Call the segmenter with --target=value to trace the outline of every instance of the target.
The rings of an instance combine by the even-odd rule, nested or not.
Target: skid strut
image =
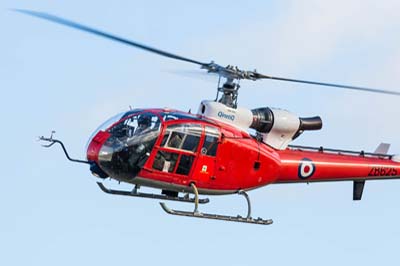
[[[197,201],[198,203],[203,204],[208,203],[210,199],[206,198],[202,199],[191,198],[187,196],[181,197],[176,197],[164,195],[157,194],[147,193],[138,192],[137,186],[131,191],[115,190],[107,188],[101,183],[97,181],[97,184],[103,192],[108,193],[106,194],[121,195],[125,196],[138,197],[156,199],[175,201],[193,203]]]
[[[169,214],[174,215],[191,217],[209,219],[222,220],[227,221],[247,223],[266,225],[272,224],[273,223],[272,219],[263,219],[259,217],[255,219],[251,217],[251,205],[250,200],[248,194],[244,191],[239,191],[238,194],[243,195],[247,201],[248,209],[247,216],[243,217],[239,215],[235,216],[231,216],[215,214],[203,213],[198,211],[198,203],[199,203],[198,199],[199,195],[196,186],[191,182],[191,186],[195,195],[195,207],[193,212],[187,211],[174,210],[167,207],[165,203],[160,202],[162,209]]]

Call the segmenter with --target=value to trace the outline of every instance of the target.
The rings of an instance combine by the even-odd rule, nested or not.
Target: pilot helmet
[[[151,117],[147,114],[143,114],[141,115],[140,115],[138,119],[138,123],[139,127],[149,127],[151,124]]]

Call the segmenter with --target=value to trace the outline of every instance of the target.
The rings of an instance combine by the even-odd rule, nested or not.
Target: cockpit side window
[[[206,126],[205,138],[201,149],[201,153],[204,155],[211,156],[216,156],[218,146],[219,136],[219,130],[216,128],[208,126]]]
[[[183,155],[185,154],[181,155],[180,161],[178,167],[176,171],[177,174],[185,175],[189,175],[195,157],[192,155]]]
[[[168,141],[167,145],[168,147],[180,149],[182,145],[182,140],[184,139],[185,135],[184,133],[178,132],[173,132],[175,131],[171,132],[171,136]]]
[[[182,145],[182,149],[184,150],[191,151],[195,152],[197,149],[199,143],[200,137],[201,136],[192,135],[188,134],[185,139],[185,140]]]
[[[152,168],[159,171],[173,173],[181,175],[189,175],[195,160],[195,153],[197,152],[203,130],[203,128],[200,124],[190,123],[183,123],[178,124],[173,124],[166,127],[160,146],[160,150],[158,150],[154,159]]]
[[[167,127],[165,134],[162,141],[161,146],[171,148],[183,150],[192,152],[196,152],[198,147],[202,131],[201,125],[195,124],[176,124]]]
[[[179,155],[177,153],[173,153],[164,151],[158,151],[154,160],[153,165],[153,169],[154,169],[165,172],[173,172],[174,169]]]

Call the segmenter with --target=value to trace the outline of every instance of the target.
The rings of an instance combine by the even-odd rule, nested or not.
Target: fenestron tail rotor
[[[207,63],[192,59],[168,52],[124,38],[66,19],[50,14],[36,11],[21,9],[14,9],[14,11],[43,19],[70,27],[96,35],[105,38],[134,47],[153,53],[169,58],[199,65],[203,69],[210,73],[215,73],[222,77],[226,78],[226,83],[218,90],[222,92],[222,96],[220,102],[232,107],[236,107],[237,97],[239,86],[235,80],[239,80],[243,79],[250,80],[268,79],[273,80],[299,83],[322,86],[369,92],[393,95],[400,95],[400,92],[395,91],[372,88],[321,82],[279,77],[259,73],[256,71],[248,71],[239,69],[238,67],[229,65],[225,67],[213,62]]]

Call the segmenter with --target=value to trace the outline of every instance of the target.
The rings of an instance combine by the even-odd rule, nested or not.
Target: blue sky
[[[230,64],[272,75],[390,89],[400,91],[400,34],[399,1],[256,1],[235,4],[230,1],[188,3],[184,1],[92,1],[4,1],[0,2],[0,73],[2,128],[2,192],[0,196],[0,265],[54,265],[89,264],[104,265],[128,263],[205,265],[209,264],[240,265],[260,264],[281,264],[336,265],[340,264],[397,265],[397,247],[400,234],[399,195],[400,183],[396,181],[367,182],[362,202],[352,202],[352,186],[351,182],[302,185],[274,185],[251,192],[254,216],[274,219],[274,224],[266,227],[166,216],[155,201],[108,196],[100,192],[87,168],[67,162],[58,148],[44,150],[35,137],[56,130],[56,136],[64,141],[74,157],[83,158],[85,144],[92,131],[107,118],[130,107],[170,107],[182,110],[196,110],[200,100],[215,98],[215,77],[196,78],[177,74],[182,72],[196,70],[193,65],[167,59],[50,23],[9,11],[9,7],[44,11],[75,20],[140,42],[202,61],[214,60],[223,65]],[[398,97],[270,81],[257,82],[242,82],[238,104],[250,108],[269,106],[285,108],[303,116],[320,115],[324,122],[324,130],[304,134],[294,143],[299,144],[372,151],[381,142],[392,143],[391,153],[400,152]],[[244,213],[246,204],[240,196],[212,197],[212,205],[203,207],[205,211],[231,214]],[[109,182],[110,186],[119,187],[115,182]],[[175,207],[190,207],[171,203]]]

